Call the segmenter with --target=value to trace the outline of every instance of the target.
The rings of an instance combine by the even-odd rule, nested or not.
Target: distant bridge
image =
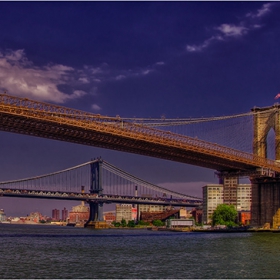
[[[100,159],[97,159],[80,165],[60,171],[44,175],[24,179],[0,182],[0,196],[49,199],[72,200],[77,200],[100,204],[107,203],[146,204],[163,205],[194,207],[201,205],[203,199],[183,194],[149,183],[130,174]]]

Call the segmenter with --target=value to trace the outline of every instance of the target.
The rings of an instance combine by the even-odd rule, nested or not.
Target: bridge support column
[[[103,220],[103,203],[99,203],[94,201],[89,201],[90,213],[89,218],[90,219],[86,222],[85,227],[98,228],[106,228],[108,227],[107,223]],[[95,194],[97,198],[99,196],[98,195],[102,194],[102,161],[103,160],[99,159],[98,160],[90,164],[91,170],[91,180],[90,193]]]
[[[274,178],[267,177],[263,178],[251,178],[252,188],[251,221],[251,225],[257,227],[263,227],[265,224],[271,228],[278,228],[280,225],[280,221],[279,212],[277,213],[278,209],[280,209],[280,178]]]

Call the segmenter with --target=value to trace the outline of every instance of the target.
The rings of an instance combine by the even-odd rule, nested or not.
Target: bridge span
[[[0,94],[0,130],[5,131],[58,140],[93,146],[143,155],[175,161],[199,166],[221,171],[227,171],[243,173],[251,173],[258,172],[259,175],[264,170],[280,173],[280,165],[276,162],[254,154],[248,153],[198,139],[158,129],[145,125],[124,120],[118,117],[110,117],[93,114],[73,109],[27,99]]]
[[[153,184],[136,177],[120,169],[101,159],[97,159],[60,171],[34,177],[10,181],[0,182],[0,196],[41,199],[77,200],[84,201],[90,205],[90,222],[102,221],[103,217],[102,213],[102,209],[103,204],[116,203],[121,203],[139,205],[137,204],[159,205],[183,207],[196,207],[202,205],[202,198],[176,192]]]
[[[83,201],[89,203],[91,202],[101,204],[119,203],[130,204],[138,204],[155,205],[159,205],[179,207],[194,207],[201,206],[202,200],[198,198],[196,199],[181,199],[177,198],[153,197],[124,196],[124,195],[97,194],[83,193],[65,192],[51,191],[26,190],[16,189],[8,189],[2,188],[0,191],[0,196],[14,197],[29,198],[46,199],[69,200],[74,200]]]

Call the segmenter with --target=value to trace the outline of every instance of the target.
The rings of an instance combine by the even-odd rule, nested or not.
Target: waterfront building
[[[89,213],[89,208],[87,205],[86,207],[83,200],[82,203],[79,205],[72,207],[72,210],[69,212],[68,223],[72,223],[79,224],[85,223],[89,220],[89,216],[90,212]]]
[[[109,211],[107,212],[103,212],[103,217],[104,221],[105,221],[109,224],[110,224],[114,221],[116,220],[116,216],[115,211]]]
[[[150,222],[151,223],[155,220],[160,220],[164,222],[165,221],[168,219],[172,218],[179,219],[180,217],[180,209],[168,208],[164,211],[154,212],[141,212],[141,214],[140,219],[146,222]]]
[[[121,222],[123,218],[126,222],[136,219],[135,218],[137,213],[137,209],[131,206],[133,205],[129,204],[116,204],[116,222]]]
[[[32,222],[39,223],[41,219],[42,215],[41,213],[37,212],[31,212],[27,218],[25,219]]]
[[[223,185],[219,184],[210,184],[203,187],[203,207],[202,222],[205,224],[211,223],[211,218],[218,205],[224,203],[223,194]]]
[[[239,184],[237,178],[227,178],[220,181],[220,184],[210,184],[203,187],[203,207],[202,222],[205,224],[209,224],[212,220],[211,218],[217,206],[221,204],[233,205],[238,212],[246,212],[251,211],[251,184]],[[246,218],[247,220],[249,216],[247,214]]]
[[[64,209],[62,211],[62,221],[66,221],[68,217],[68,211],[64,206]]]
[[[181,207],[179,211],[179,216],[181,219],[185,219],[190,217],[190,212],[189,214],[187,210],[186,209],[186,208]]]
[[[239,184],[237,190],[237,198],[236,209],[238,212],[243,211],[251,211],[251,195],[252,197],[251,190],[251,185],[249,184]]]
[[[201,224],[202,222],[202,218],[203,210],[202,206],[198,206],[200,207],[193,208],[191,212],[193,219],[194,217],[195,222]]]
[[[248,225],[250,223],[251,217],[251,212],[249,211],[241,211],[239,212],[238,213],[238,221],[243,225]]]
[[[161,212],[165,211],[166,207],[167,206],[161,205],[148,205],[150,204],[146,205],[142,204],[141,205],[139,204],[138,206],[140,214],[142,212]]]
[[[0,209],[0,222],[5,221],[6,221],[6,215],[3,209]]]
[[[52,219],[58,221],[60,218],[59,210],[57,209],[53,209],[52,212]]]

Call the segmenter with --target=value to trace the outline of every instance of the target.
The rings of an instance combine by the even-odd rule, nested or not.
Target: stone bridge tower
[[[258,108],[254,108],[251,110],[255,113],[254,116],[254,127],[253,150],[254,154],[262,157],[267,158],[267,136],[270,130],[273,129],[275,133],[275,159],[280,161],[280,105],[276,104],[271,107]]]
[[[261,227],[265,226],[272,228],[278,228],[280,225],[280,218],[277,212],[280,207],[280,179],[278,176],[272,177],[268,174],[260,177],[251,177],[252,188],[251,225]],[[258,108],[253,108],[254,116],[254,127],[253,150],[254,154],[262,157],[267,158],[267,137],[270,129],[273,129],[275,133],[275,160],[280,161],[280,105],[276,104],[270,107]]]

